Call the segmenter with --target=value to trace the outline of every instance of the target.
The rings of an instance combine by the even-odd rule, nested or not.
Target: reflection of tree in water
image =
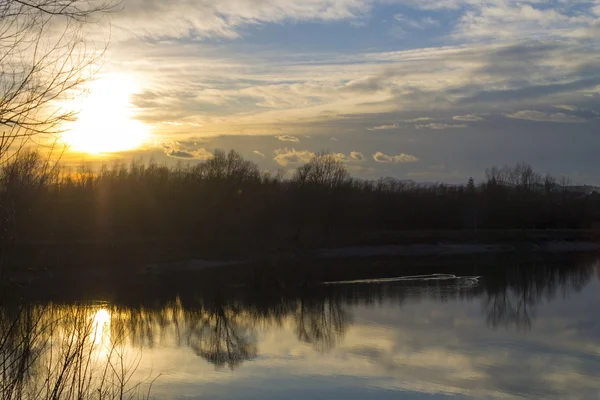
[[[253,320],[238,307],[233,307],[219,303],[213,303],[208,306],[201,301],[184,306],[178,298],[162,307],[152,310],[144,308],[129,308],[112,313],[117,316],[112,325],[114,330],[121,332],[128,332],[132,345],[153,347],[157,344],[163,345],[171,341],[177,346],[189,346],[196,354],[219,368],[226,366],[233,369],[245,361],[255,358],[257,354],[256,335],[252,328]]]
[[[127,308],[129,327],[134,344],[150,346],[167,338],[178,345],[189,346],[192,351],[218,368],[227,367],[232,369],[256,357],[259,351],[255,327],[274,329],[284,326],[284,321],[291,318],[298,341],[311,344],[317,351],[326,352],[341,342],[351,321],[350,309],[355,306],[375,307],[383,302],[401,305],[407,301],[414,303],[425,299],[443,302],[458,300],[481,300],[486,321],[492,327],[515,327],[526,330],[531,328],[538,304],[558,296],[566,296],[571,292],[581,290],[593,274],[595,266],[590,261],[573,265],[556,262],[552,264],[516,264],[512,266],[491,266],[479,271],[460,266],[448,272],[460,275],[484,275],[478,286],[465,289],[454,285],[437,282],[401,282],[385,284],[331,285],[307,285],[263,288],[239,287],[234,290],[226,287],[208,289],[198,292],[191,291],[183,300],[168,301],[161,306],[154,305],[150,308]]]
[[[312,288],[306,288],[296,292],[284,294],[276,290],[268,291],[250,289],[245,292],[241,290],[231,292],[226,290],[190,296],[183,300],[178,299],[170,302],[161,307],[122,308],[113,310],[112,329],[121,333],[128,332],[132,345],[153,347],[157,344],[166,344],[167,340],[178,346],[189,346],[194,353],[219,368],[227,367],[233,369],[239,366],[245,361],[255,358],[258,354],[257,335],[254,327],[261,326],[270,329],[281,327],[286,319],[292,318],[296,327],[295,331],[299,340],[311,344],[319,351],[326,351],[335,346],[343,336],[350,319],[348,314],[344,309],[344,298]]]
[[[521,330],[530,330],[535,317],[536,307],[543,302],[551,300],[560,295],[564,298],[571,292],[580,292],[592,277],[593,266],[588,265],[568,267],[561,267],[535,264],[533,265],[515,265],[504,269],[501,274],[495,274],[486,280],[483,304],[487,323],[493,327],[507,327],[514,326]]]
[[[322,301],[307,301],[301,300],[298,311],[295,316],[296,328],[296,335],[300,341],[312,344],[319,351],[324,352],[333,348],[344,335],[349,322],[349,315],[344,309],[341,301],[332,298]]]
[[[551,265],[513,265],[476,271],[470,267],[448,271],[460,275],[484,275],[478,286],[464,290],[446,287],[436,283],[332,285],[302,284],[268,288],[244,287],[186,288],[182,286],[178,289],[183,295],[173,294],[171,284],[164,294],[154,292],[148,298],[138,293],[132,295],[130,303],[122,300],[109,308],[111,316],[111,337],[125,337],[133,347],[151,347],[170,344],[189,347],[195,354],[219,368],[236,368],[246,361],[254,359],[259,354],[257,328],[276,329],[287,326],[286,322],[291,322],[298,341],[311,344],[317,351],[326,352],[341,342],[351,322],[350,310],[356,306],[376,307],[383,302],[400,306],[407,301],[414,303],[424,300],[443,302],[457,300],[481,300],[486,320],[491,327],[516,327],[520,329],[530,329],[534,321],[536,308],[540,303],[582,289],[598,269],[597,264],[589,263],[570,265],[556,263]],[[30,316],[22,314],[23,327],[27,329],[29,321],[38,321],[41,315],[50,318],[49,310],[70,309],[76,306],[58,306],[50,304],[36,306],[38,311]],[[17,335],[15,330],[1,349],[13,351],[26,337]],[[4,320],[0,319],[0,332],[10,332],[10,319],[7,313]]]
[[[239,318],[229,310],[219,307],[213,312],[205,313],[188,327],[187,336],[187,343],[197,355],[205,359],[219,368],[226,366],[233,369],[245,361],[255,358],[257,354],[256,334],[247,323]]]
[[[514,295],[516,293],[505,290],[498,293],[488,294],[484,300],[484,307],[486,314],[486,320],[488,324],[494,327],[504,326],[507,327],[513,324],[519,329],[527,330],[531,328],[532,324],[532,309],[536,304],[535,300],[529,297],[526,292],[523,296]]]
[[[37,311],[27,307],[4,308],[0,314],[0,364],[2,372],[2,378],[0,382],[0,395],[4,398],[12,398],[12,389],[19,387],[31,377],[37,370],[39,366],[36,362],[44,345],[40,339],[39,329],[40,315]]]

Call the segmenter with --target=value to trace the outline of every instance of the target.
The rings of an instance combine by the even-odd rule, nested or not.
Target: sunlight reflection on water
[[[92,340],[94,344],[99,344],[111,339],[110,338],[110,326],[111,316],[109,311],[105,308],[99,308],[93,315]]]

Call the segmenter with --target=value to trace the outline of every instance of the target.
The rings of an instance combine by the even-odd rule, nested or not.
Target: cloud
[[[471,122],[482,121],[485,119],[480,116],[471,114],[466,114],[468,115],[458,115],[453,117],[452,119],[458,121]]]
[[[331,153],[336,159],[343,162],[348,160],[348,156],[347,156],[343,153]]]
[[[440,26],[440,21],[434,19],[430,17],[410,17],[400,13],[396,13],[393,17],[397,24],[392,27],[390,31],[392,35],[398,38],[402,38],[407,35],[411,31],[424,31],[428,29],[435,28]]]
[[[298,137],[291,135],[280,135],[275,137],[281,141],[285,141],[297,143],[301,141],[300,140]]]
[[[406,119],[402,120],[402,122],[412,123],[421,122],[431,121],[435,119],[434,118],[428,117],[416,117],[418,118]]]
[[[186,159],[205,160],[212,158],[214,154],[203,148],[193,150],[171,149],[166,149],[165,151],[168,156],[174,158]]]
[[[365,156],[360,152],[359,152],[354,151],[350,153],[350,159],[354,160],[355,161],[363,161],[365,160]]]
[[[371,9],[373,3],[369,1],[347,0],[315,0],[298,2],[294,0],[257,0],[253,1],[235,0],[203,1],[175,0],[167,1],[127,0],[126,5],[120,12],[115,13],[111,21],[118,34],[159,39],[163,40],[171,38],[188,38],[193,39],[210,37],[237,38],[244,27],[288,21],[304,22],[323,21],[357,21]]]
[[[167,53],[161,58],[150,53],[153,64],[172,65],[159,71],[164,88],[150,90],[143,96],[134,95],[133,102],[148,123],[158,119],[179,122],[187,119],[200,122],[204,125],[201,133],[224,134],[254,131],[280,133],[285,124],[310,124],[316,121],[340,121],[351,115],[362,115],[363,127],[374,126],[384,117],[391,121],[420,123],[441,119],[440,115],[416,118],[399,118],[398,112],[413,114],[445,109],[456,115],[478,115],[493,112],[500,114],[513,111],[518,101],[518,108],[539,107],[542,102],[553,104],[575,103],[574,99],[581,99],[582,90],[592,90],[600,81],[596,76],[600,66],[600,58],[588,42],[573,40],[533,40],[523,43],[484,43],[398,51],[319,56],[309,60],[282,51],[275,56],[267,54],[229,54],[225,51],[226,59],[192,54],[175,54],[171,57],[167,47],[159,51]],[[331,135],[332,124],[317,133]],[[265,63],[277,66],[277,72],[265,67]],[[137,59],[146,60],[148,56],[136,53]],[[198,69],[196,64],[201,61],[206,68]],[[223,71],[218,76],[212,70]]]
[[[426,124],[416,125],[415,128],[420,129],[445,130],[448,129],[462,129],[467,127],[467,125],[463,124],[456,124],[434,123],[429,123],[431,124]]]
[[[176,141],[163,143],[161,146],[166,155],[173,158],[185,159],[206,160],[213,157],[214,154],[204,148],[198,148],[198,140],[189,138],[191,140]]]
[[[568,105],[557,105],[553,107],[560,109],[572,112],[582,113],[590,115],[592,118],[598,116],[600,116],[600,112],[596,111],[592,109],[585,108]]]
[[[429,28],[436,27],[440,26],[440,22],[430,17],[418,18],[411,18],[399,13],[394,15],[394,18],[403,28],[408,29],[424,30]]]
[[[567,37],[571,34],[573,29],[589,26],[593,23],[594,18],[582,12],[571,13],[568,7],[548,7],[542,2],[535,0],[528,0],[521,2],[489,1],[479,3],[475,2],[471,3],[468,11],[461,17],[454,35],[459,38],[474,39],[496,39],[501,38],[505,39],[514,38],[522,39],[528,37]]]
[[[402,153],[398,155],[388,155],[381,152],[377,152],[373,154],[373,158],[376,162],[383,163],[410,163],[419,161],[418,157],[411,155]]]
[[[578,116],[566,114],[561,112],[557,113],[549,113],[537,111],[529,110],[524,110],[509,114],[505,114],[506,117],[514,119],[518,119],[541,122],[571,123],[580,123],[587,122],[587,120]]]
[[[274,156],[273,160],[282,166],[287,166],[291,164],[299,164],[309,162],[315,155],[315,153],[308,150],[300,150],[285,148],[282,148],[274,150]],[[330,153],[339,161],[346,163],[355,163],[365,161],[365,156],[360,152],[352,151],[347,155],[343,153]]]
[[[366,93],[389,90],[389,88],[382,79],[378,76],[364,76],[350,81],[345,84],[342,88],[343,91],[357,93]]]
[[[556,105],[555,108],[557,108],[573,112],[578,110],[578,107],[576,107],[568,105]]]
[[[589,77],[591,78],[577,79],[567,82],[562,82],[558,83],[525,85],[521,87],[514,89],[482,90],[460,100],[464,104],[469,104],[485,102],[497,103],[506,102],[517,100],[523,101],[529,99],[531,100],[554,95],[578,91],[591,88],[600,84],[600,77]]]
[[[186,126],[201,127],[204,125],[198,123],[190,122],[184,122],[166,121],[162,121],[161,124],[165,125],[178,127],[188,125]]]
[[[330,141],[339,141],[339,139],[335,137],[330,137]]]
[[[396,124],[388,124],[386,125],[382,125],[376,126],[369,128],[367,128],[367,130],[372,131],[383,130],[387,130],[398,129],[400,125]]]
[[[338,160],[347,163],[357,162],[361,162],[365,160],[365,158],[364,154],[360,152],[352,151],[347,155],[343,153],[332,153],[333,156]]]
[[[293,148],[292,149],[284,148],[281,148],[274,150],[274,156],[273,160],[282,166],[287,166],[290,164],[294,164],[305,163],[311,160],[311,158],[316,154],[307,150],[302,150],[298,151]]]
[[[258,150],[254,150],[253,153],[254,154],[259,156],[260,157],[264,158],[265,156],[266,155]]]

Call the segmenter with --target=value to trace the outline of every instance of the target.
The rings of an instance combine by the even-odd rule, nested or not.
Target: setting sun
[[[131,78],[120,76],[101,79],[92,83],[89,88],[89,93],[78,107],[80,111],[70,130],[62,137],[71,150],[93,154],[117,152],[130,150],[140,147],[149,137],[148,127],[140,121],[135,120],[129,97],[135,92],[135,85]]]

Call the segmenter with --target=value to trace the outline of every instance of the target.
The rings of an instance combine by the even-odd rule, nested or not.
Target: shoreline
[[[0,255],[5,256],[4,265],[15,274],[18,280],[32,279],[46,279],[49,275],[60,276],[66,274],[84,275],[91,277],[138,275],[161,275],[173,272],[192,272],[243,264],[279,265],[289,261],[298,262],[344,258],[389,257],[426,258],[462,256],[489,254],[548,254],[600,252],[600,230],[485,230],[476,232],[471,230],[441,231],[402,231],[336,232],[327,240],[316,237],[309,242],[274,244],[254,248],[247,242],[244,247],[228,246],[218,249],[210,249],[197,239],[187,237],[143,240],[139,238],[122,240],[31,242],[0,243]]]
[[[363,258],[387,256],[432,258],[485,254],[547,254],[584,253],[600,252],[600,242],[570,241],[550,241],[536,244],[460,244],[445,243],[408,245],[387,245],[353,246],[318,249],[301,254],[291,253],[256,259],[220,260],[212,260],[197,258],[168,262],[148,264],[137,270],[137,274],[167,274],[177,272],[198,272],[208,269],[248,264],[264,263],[273,265],[283,262],[294,260],[319,260],[353,258]]]
[[[319,257],[328,258],[362,257],[383,256],[446,256],[491,253],[534,253],[538,252],[545,253],[571,253],[600,251],[600,242],[582,241],[548,241],[548,242],[524,244],[465,244],[447,243],[406,245],[383,245],[343,247],[322,250],[315,252]]]

